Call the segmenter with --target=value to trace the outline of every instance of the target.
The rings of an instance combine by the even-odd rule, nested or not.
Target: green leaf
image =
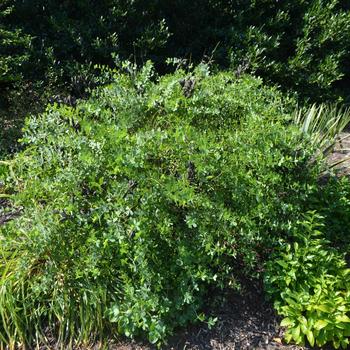
[[[278,260],[275,262],[284,268],[287,269],[288,268],[288,264],[284,261],[282,260]]]
[[[337,316],[336,317],[336,321],[339,322],[350,323],[350,318],[346,315],[339,315]]]
[[[315,340],[312,330],[311,332],[310,330],[306,332],[306,336],[311,346],[314,346],[315,342]]]
[[[301,327],[301,331],[303,334],[307,334],[307,333],[309,330],[305,324],[301,324],[300,327]]]
[[[341,341],[341,346],[343,349],[347,349],[347,348],[349,344],[349,339],[347,338],[343,339]]]
[[[332,309],[329,305],[323,304],[319,305],[317,305],[314,307],[317,311],[318,310],[322,311],[326,313],[330,313],[332,310]]]
[[[292,334],[294,341],[298,344],[299,344],[301,340],[300,337],[300,327],[299,325],[291,329]]]
[[[338,340],[333,340],[333,345],[335,349],[339,349],[340,345],[340,341]]]
[[[206,319],[206,317],[204,313],[199,313],[201,314],[197,315],[197,319],[202,322]]]
[[[289,333],[286,333],[284,337],[286,342],[289,343],[291,342],[293,338],[292,334],[288,332]]]
[[[280,326],[283,327],[289,327],[293,326],[295,322],[289,318],[287,318],[289,317],[285,318],[281,321]]]
[[[314,327],[316,330],[320,330],[328,325],[328,322],[325,320],[319,320],[315,323]]]

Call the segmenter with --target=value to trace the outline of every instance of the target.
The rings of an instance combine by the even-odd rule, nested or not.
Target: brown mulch
[[[310,348],[293,345],[282,344],[283,330],[279,327],[280,319],[275,313],[270,303],[266,301],[261,283],[245,282],[245,289],[240,294],[232,292],[226,296],[225,300],[222,304],[213,308],[208,307],[212,315],[217,317],[217,322],[210,330],[206,324],[193,325],[184,329],[178,330],[168,343],[160,348],[164,350],[310,350]],[[106,348],[109,350],[158,350],[158,347],[136,341],[124,340],[119,341],[111,341]],[[100,350],[99,345],[87,347],[76,347],[75,350]],[[41,350],[58,349],[54,345],[51,347],[42,347]]]
[[[215,306],[209,303],[206,308],[206,313],[218,318],[216,324],[210,329],[203,323],[186,327],[177,331],[174,336],[170,338],[167,344],[163,345],[160,349],[169,350],[310,350],[310,348],[293,345],[282,344],[282,340],[284,331],[279,325],[280,319],[275,313],[271,304],[266,300],[261,281],[242,281],[242,289],[240,293],[232,291],[220,296],[223,301]],[[141,342],[124,339],[125,340],[112,341],[108,344],[107,349],[112,350],[157,350],[157,347]],[[99,345],[87,347],[78,347],[74,350],[100,350]],[[48,347],[42,347],[41,350],[48,350]],[[49,349],[56,349],[54,346]],[[219,293],[212,292],[216,295]]]
[[[11,208],[7,200],[3,198],[0,198],[0,225],[3,225],[8,222],[19,216],[22,210],[22,208],[15,209],[11,209]]]

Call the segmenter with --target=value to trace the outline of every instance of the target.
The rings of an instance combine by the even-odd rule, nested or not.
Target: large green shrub
[[[303,203],[315,184],[315,166],[308,165],[313,153],[303,136],[292,124],[281,95],[274,89],[263,87],[261,80],[246,76],[238,78],[228,72],[210,76],[207,66],[201,65],[192,74],[181,71],[159,78],[154,75],[152,66],[148,64],[138,73],[132,65],[124,65],[129,74],[113,73],[113,83],[97,90],[87,102],[79,102],[76,108],[64,106],[49,106],[44,114],[27,119],[23,141],[27,148],[0,167],[5,187],[1,187],[2,197],[8,197],[10,209],[18,215],[1,227],[0,274],[0,340],[2,344],[33,343],[44,340],[43,335],[49,330],[61,343],[82,342],[118,333],[129,336],[146,335],[151,342],[159,342],[176,327],[196,320],[210,286],[215,288],[238,287],[240,275],[256,275],[273,242],[288,232],[300,216]]]

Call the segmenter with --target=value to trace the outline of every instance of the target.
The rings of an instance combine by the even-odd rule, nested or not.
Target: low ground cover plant
[[[281,325],[287,327],[287,331],[285,337],[288,342],[293,341],[299,344],[305,344],[307,340],[311,346],[317,345],[322,346],[330,341],[336,349],[340,347],[345,349],[349,346],[350,328],[350,270],[346,265],[344,254],[339,253],[336,249],[330,246],[323,233],[323,218],[314,212],[310,212],[305,217],[298,228],[293,232],[293,243],[283,243],[268,264],[265,279],[265,283],[268,293],[272,295],[275,302],[275,307],[279,314],[284,316]]]
[[[76,343],[92,342],[119,334],[131,337],[147,337],[150,342],[159,344],[178,327],[203,318],[201,308],[211,288],[239,288],[239,276],[259,276],[259,272],[278,242],[289,237],[299,225],[308,202],[318,187],[319,162],[309,138],[292,121],[293,101],[285,99],[275,88],[265,87],[260,79],[245,75],[240,76],[227,72],[211,75],[209,67],[203,64],[190,71],[178,70],[173,74],[157,77],[150,62],[140,70],[126,62],[123,70],[110,71],[113,83],[96,89],[87,101],[78,101],[76,107],[50,104],[44,114],[27,119],[22,142],[26,148],[12,159],[0,164],[2,183],[0,197],[6,200],[8,211],[17,213],[0,228],[0,343],[12,347],[45,343],[48,333],[68,347]]]

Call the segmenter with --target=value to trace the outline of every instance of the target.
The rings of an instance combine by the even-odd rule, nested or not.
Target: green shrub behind
[[[31,40],[30,36],[22,33],[21,30],[9,25],[5,26],[3,23],[5,18],[10,15],[14,8],[7,5],[11,2],[6,0],[1,2],[0,7],[0,17],[1,21],[0,30],[0,84],[17,81],[22,78],[22,66],[29,60],[29,53],[28,51],[30,46]]]
[[[189,2],[181,0],[163,2],[157,1],[130,0],[121,2],[116,0],[82,0],[76,1],[34,0],[28,1],[6,0],[6,4],[14,9],[4,22],[5,30],[17,27],[33,38],[31,46],[26,49],[25,54],[30,56],[30,64],[23,69],[14,61],[10,68],[21,71],[26,79],[37,80],[49,87],[59,80],[61,84],[69,85],[70,75],[79,73],[74,62],[85,63],[113,64],[111,53],[118,54],[123,60],[132,58],[139,63],[150,59],[156,61],[160,70],[164,71],[164,60],[169,57],[188,58],[198,63],[203,59],[213,58],[221,68],[231,66],[238,73],[245,69],[256,72],[270,82],[279,84],[286,90],[297,91],[302,99],[311,98],[317,101],[349,96],[348,84],[349,79],[350,21],[349,3],[345,0],[291,0],[282,2],[273,0],[254,1],[198,0]]]

